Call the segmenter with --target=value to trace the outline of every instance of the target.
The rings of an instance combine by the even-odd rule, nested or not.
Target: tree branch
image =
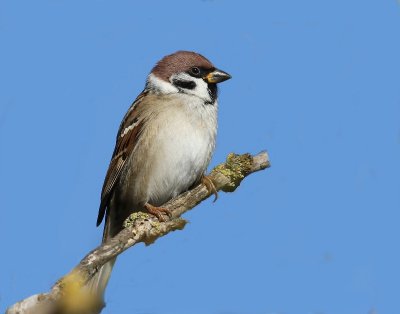
[[[172,231],[183,229],[186,223],[180,216],[210,196],[208,189],[203,183],[164,204],[163,207],[169,209],[172,214],[172,219],[161,223],[155,216],[140,212],[131,214],[125,222],[125,228],[113,238],[98,247],[85,256],[77,266],[68,274],[59,280],[48,293],[38,294],[25,299],[15,304],[8,309],[6,314],[34,314],[38,313],[45,314],[77,314],[99,313],[104,305],[83,289],[88,282],[106,262],[117,256],[135,244],[143,242],[147,245],[151,244],[158,238]],[[270,166],[269,157],[265,151],[253,156],[249,154],[237,155],[232,153],[228,155],[226,162],[215,167],[208,176],[214,184],[217,191],[232,192],[237,188],[245,177],[254,172],[262,170]]]

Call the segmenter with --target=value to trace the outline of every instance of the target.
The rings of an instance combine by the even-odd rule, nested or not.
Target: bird
[[[178,51],[164,57],[155,64],[147,78],[144,89],[132,104],[123,118],[117,134],[115,146],[103,185],[97,221],[97,227],[105,220],[102,242],[106,242],[122,230],[124,221],[132,212],[145,211],[156,216],[161,222],[172,213],[160,206],[200,182],[205,183],[211,194],[216,192],[212,182],[205,173],[215,148],[217,129],[218,91],[217,84],[230,79],[231,75],[217,68],[206,58],[197,52],[189,51]],[[89,283],[91,291],[103,298],[104,294],[115,260],[115,258],[102,266]]]

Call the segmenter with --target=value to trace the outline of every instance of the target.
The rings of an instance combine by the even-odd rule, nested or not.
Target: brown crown
[[[207,69],[213,69],[214,67],[212,63],[207,59],[203,56],[197,53],[189,51],[178,51],[174,53],[166,56],[159,61],[152,70],[151,73],[152,73],[161,79],[168,81],[171,75],[178,73],[187,71],[193,67],[199,67]]]

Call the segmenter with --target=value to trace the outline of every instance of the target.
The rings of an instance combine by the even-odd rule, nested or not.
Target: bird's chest
[[[186,107],[172,106],[165,110],[160,110],[145,123],[136,148],[132,154],[123,178],[126,188],[121,197],[133,203],[142,204],[147,201],[153,205],[160,205],[172,198],[187,190],[205,172],[215,147],[216,126],[216,107],[195,107],[195,112],[191,111]]]
[[[206,121],[202,116],[196,117],[187,116],[184,112],[177,112],[167,117],[161,117],[158,126],[158,131],[153,138],[154,138],[152,150],[154,154],[151,158],[152,167],[150,173],[148,185],[148,191],[149,199],[153,199],[154,203],[162,203],[188,189],[205,171],[209,162],[215,146],[215,126],[210,121]]]
[[[171,121],[166,125],[161,127],[159,132],[155,138],[155,142],[159,155],[154,162],[161,175],[169,176],[173,177],[180,176],[184,177],[191,174],[191,172],[197,172],[204,169],[212,152],[214,144],[214,137],[205,126],[200,123],[180,120]],[[154,175],[157,176],[157,170]]]

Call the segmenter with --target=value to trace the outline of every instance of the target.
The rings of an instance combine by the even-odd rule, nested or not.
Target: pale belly
[[[150,140],[138,144],[138,148],[132,156],[129,166],[130,170],[126,177],[126,186],[129,187],[123,197],[125,204],[138,209],[147,202],[153,205],[158,206],[187,190],[203,175],[206,170],[215,146],[216,125],[211,124],[216,123],[215,119],[205,121],[191,116],[187,117],[185,112],[177,112],[173,115],[170,110],[167,117],[160,116],[158,120],[152,122],[152,127],[145,130],[143,135]]]
[[[173,130],[169,129],[162,132],[157,140],[159,151],[151,160],[153,166],[148,184],[148,194],[149,202],[159,205],[176,196],[185,191],[195,183],[204,173],[210,160],[214,146],[214,140],[203,130],[202,132],[187,126],[181,126],[177,129]],[[186,134],[180,137],[177,136],[177,130],[180,134]],[[180,133],[179,131],[185,132],[187,133]]]

